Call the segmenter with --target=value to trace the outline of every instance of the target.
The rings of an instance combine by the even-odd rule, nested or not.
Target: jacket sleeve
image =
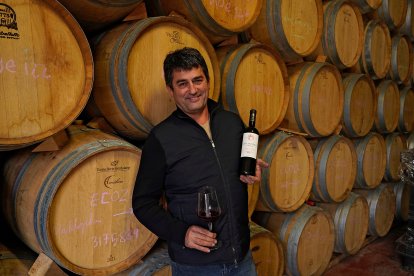
[[[166,162],[165,153],[161,145],[155,135],[150,134],[143,146],[141,160],[133,193],[132,200],[133,212],[139,221],[152,232],[162,239],[175,242],[184,246],[185,235],[189,225],[175,218],[160,205],[160,199],[163,191],[166,168]]]

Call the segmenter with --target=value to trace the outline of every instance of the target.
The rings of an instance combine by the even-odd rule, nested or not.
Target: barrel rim
[[[357,5],[352,2],[344,0],[339,0],[335,1],[331,1],[326,3],[326,9],[324,12],[324,22],[329,22],[329,18],[333,17],[333,24],[324,24],[324,35],[322,40],[321,38],[321,44],[324,51],[334,65],[340,70],[354,66],[358,61],[361,55],[363,47],[364,36],[364,32],[362,15]],[[336,17],[340,10],[344,5],[349,5],[354,12],[357,20],[359,37],[357,50],[352,60],[347,64],[343,61],[337,50],[336,43],[336,34],[335,30],[336,24]]]
[[[317,200],[321,200],[324,202],[341,202],[348,198],[349,194],[353,188],[357,172],[357,155],[355,150],[354,145],[350,139],[346,137],[338,135],[333,135],[319,141],[314,153],[315,166],[315,170],[316,170],[312,185],[312,190],[313,196],[315,196]],[[328,168],[328,164],[330,156],[331,150],[339,143],[345,143],[349,147],[351,154],[352,164],[350,178],[342,195],[337,197],[333,197],[329,190],[332,186],[327,185],[327,181],[326,176]]]
[[[295,84],[291,85],[293,88],[293,99],[291,99],[293,105],[294,117],[300,131],[305,132],[313,137],[318,137],[327,136],[333,133],[340,123],[343,111],[344,96],[344,91],[341,74],[338,68],[332,64],[325,62],[305,62],[300,70],[300,72]],[[312,120],[311,111],[309,107],[309,102],[311,97],[314,78],[323,68],[327,68],[334,76],[337,83],[339,98],[339,106],[337,116],[337,122],[333,128],[329,131],[321,132]]]
[[[366,72],[374,79],[383,79],[387,74],[391,65],[391,36],[390,31],[386,24],[382,21],[377,19],[371,19],[367,24],[365,28],[364,35],[364,44],[361,56],[361,58],[364,70]],[[375,28],[380,28],[385,35],[387,48],[388,49],[386,59],[386,63],[384,67],[382,72],[376,72],[376,71],[373,65],[373,61],[371,49],[372,41]]]
[[[357,174],[355,184],[354,183],[355,188],[375,188],[381,184],[381,181],[385,173],[386,165],[386,150],[385,141],[384,137],[380,134],[375,132],[369,132],[366,136],[354,140],[354,143],[357,143],[355,148],[357,153],[358,162],[357,160]],[[376,183],[367,183],[367,181],[364,174],[365,170],[364,168],[365,152],[367,146],[372,139],[377,139],[379,142],[383,151],[381,162],[381,171]]]
[[[375,84],[371,77],[367,74],[352,73],[344,77],[343,76],[344,94],[344,109],[341,122],[343,127],[341,131],[342,131],[348,136],[355,138],[364,136],[368,134],[372,128],[375,120],[375,116],[377,107],[376,98],[376,89]],[[358,133],[355,129],[352,124],[351,117],[351,102],[354,89],[353,89],[360,80],[366,80],[371,89],[373,108],[371,117],[369,119],[366,130]]]
[[[260,154],[264,160],[269,164],[269,168],[272,163],[274,154],[279,146],[287,141],[292,138],[297,139],[301,142],[305,149],[309,158],[309,167],[307,183],[305,185],[306,188],[303,191],[303,193],[298,201],[288,207],[284,207],[279,205],[268,197],[271,195],[270,190],[268,183],[270,182],[270,169],[264,170],[262,174],[262,179],[260,183],[260,201],[263,202],[266,207],[273,211],[285,211],[287,212],[296,210],[302,206],[305,201],[308,197],[312,188],[312,181],[314,177],[315,171],[315,167],[313,159],[313,152],[309,144],[305,138],[299,135],[295,135],[289,134],[282,131],[275,133],[260,150]]]

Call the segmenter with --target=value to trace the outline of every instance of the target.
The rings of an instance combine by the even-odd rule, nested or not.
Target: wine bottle
[[[256,116],[256,112],[255,108],[250,110],[249,125],[244,129],[242,144],[240,160],[240,174],[245,175],[250,175],[255,176],[257,153],[259,136],[259,132],[255,127]]]

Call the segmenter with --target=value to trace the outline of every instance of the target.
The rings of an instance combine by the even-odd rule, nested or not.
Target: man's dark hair
[[[205,61],[203,57],[199,51],[194,48],[185,47],[181,49],[179,49],[169,53],[165,58],[163,66],[165,82],[168,86],[172,88],[173,70],[184,70],[186,71],[195,68],[201,67],[204,74],[205,74],[207,81],[209,81],[209,74],[207,66]]]

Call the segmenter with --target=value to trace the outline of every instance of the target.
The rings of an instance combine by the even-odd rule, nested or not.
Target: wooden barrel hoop
[[[342,120],[342,131],[349,137],[361,137],[367,135],[372,128],[375,119],[376,103],[375,86],[373,81],[368,75],[362,74],[351,74],[343,78],[344,90],[344,108]]]
[[[406,87],[401,90],[400,91],[400,108],[398,126],[398,130],[405,133],[410,132],[414,130],[414,92],[412,88],[410,87]]]
[[[352,189],[356,175],[357,158],[353,143],[348,138],[337,135],[334,135],[328,138],[322,139],[318,144],[314,153],[314,159],[316,171],[312,187],[312,196],[316,201],[331,202],[341,202],[347,198]],[[346,148],[341,155],[341,160],[330,160],[332,153],[336,147],[342,145]],[[335,171],[341,171],[341,176],[344,177],[339,181],[329,179],[329,175],[333,175]],[[335,166],[338,162],[345,161],[347,167],[341,170]],[[330,174],[329,170],[333,170]]]
[[[356,181],[354,186],[357,188],[374,188],[380,185],[382,179],[384,175],[386,167],[386,149],[384,137],[377,133],[371,132],[366,136],[362,138],[354,140],[356,152],[357,152],[357,172]]]
[[[293,211],[299,208],[309,196],[312,186],[312,181],[314,173],[314,164],[312,156],[312,150],[308,142],[302,137],[289,134],[282,132],[278,132],[260,146],[258,155],[270,165],[270,167],[262,172],[262,179],[260,183],[260,194],[258,203],[255,208],[258,210],[263,210],[261,203],[264,203],[264,210],[269,209],[273,211]],[[271,174],[276,175],[275,171],[280,164],[276,157],[278,150],[283,150],[283,144],[288,148],[292,148],[292,150],[301,153],[304,149],[308,157],[300,163],[296,156],[285,156],[285,158],[294,158],[296,165],[301,167],[295,169],[298,173],[304,170],[307,171],[306,179],[294,179],[296,186],[293,193],[286,190],[289,186],[294,187],[292,183],[278,183],[281,181],[272,181]],[[293,172],[288,172],[296,176],[298,176]],[[291,141],[292,145],[288,146]]]
[[[336,228],[336,235],[335,246],[334,250],[337,252],[352,254],[355,254],[362,246],[366,236],[368,229],[368,204],[365,198],[355,193],[351,193],[348,199],[347,199],[339,205],[334,217],[334,221]],[[362,210],[358,210],[363,213],[353,214],[355,215],[359,215],[359,221],[348,221],[353,208],[357,208],[362,202]],[[357,235],[352,239],[351,245],[347,239],[348,234],[354,227],[358,227],[360,231],[359,233],[353,233]],[[355,222],[357,225],[353,225]]]
[[[358,8],[351,3],[345,0],[338,0],[325,3],[324,12],[324,29],[321,42],[323,50],[326,56],[328,56],[332,63],[340,69],[340,70],[354,66],[360,58],[363,46],[363,25],[362,16]],[[357,28],[347,32],[348,33],[353,35],[357,34],[358,38],[356,40],[350,39],[352,41],[346,41],[347,45],[338,45],[338,38],[345,35],[336,30],[337,17],[342,16],[342,14],[347,14],[348,24],[345,24],[341,27],[345,28],[346,25],[348,29],[351,24],[349,20],[351,18],[356,21]],[[344,49],[349,49],[352,43],[357,43],[357,44],[352,57],[348,61],[341,51]],[[345,13],[344,11],[340,12],[346,5],[350,6],[350,10]],[[351,9],[354,14],[354,18],[349,14]]]
[[[300,131],[305,132],[315,137],[327,136],[333,132],[339,123],[342,114],[342,110],[336,114],[332,114],[337,116],[337,120],[334,120],[335,123],[329,126],[329,129],[320,131],[316,128],[320,127],[317,122],[313,122],[310,105],[310,100],[312,92],[312,85],[316,75],[325,67],[334,69],[332,71],[339,81],[342,79],[335,67],[326,63],[306,63],[299,74],[298,79],[294,85],[293,102],[294,117]],[[341,96],[338,98],[339,104],[339,108],[343,107],[343,85],[338,83],[338,93]]]
[[[377,114],[375,120],[375,125],[378,132],[383,133],[392,133],[397,128],[399,116],[400,106],[399,89],[397,85],[394,81],[383,79],[377,87]]]

